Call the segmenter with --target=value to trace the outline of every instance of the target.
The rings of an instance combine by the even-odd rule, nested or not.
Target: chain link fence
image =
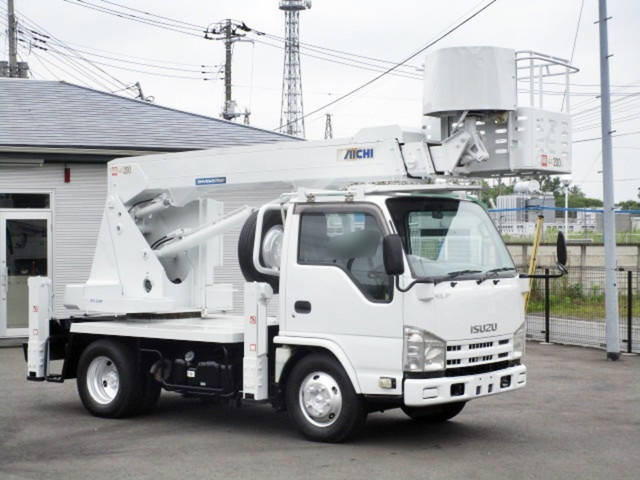
[[[563,277],[547,279],[534,279],[526,317],[527,327],[527,338],[534,340],[605,348],[605,272],[604,268],[586,267],[584,268],[570,268],[569,273]],[[621,351],[640,353],[640,272],[633,270],[618,270],[617,275]],[[545,273],[545,268],[539,268],[537,273]],[[527,271],[525,266],[519,271]]]

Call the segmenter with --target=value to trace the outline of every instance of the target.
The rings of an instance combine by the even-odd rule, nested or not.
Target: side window
[[[382,252],[382,243],[383,233],[374,216],[363,212],[335,213],[307,212],[301,214],[298,256],[298,264],[331,265],[342,269],[371,301],[391,302],[393,291],[393,282],[391,277],[385,273]]]

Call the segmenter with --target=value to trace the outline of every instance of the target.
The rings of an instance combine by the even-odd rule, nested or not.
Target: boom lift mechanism
[[[264,145],[165,154],[115,160],[109,163],[108,194],[89,280],[83,284],[66,286],[65,305],[80,312],[97,315],[162,314],[197,312],[200,318],[213,317],[232,308],[232,286],[214,283],[213,272],[222,262],[220,237],[237,229],[258,211],[252,260],[256,270],[265,275],[279,275],[279,231],[263,232],[263,220],[270,211],[284,213],[294,202],[353,201],[381,193],[398,194],[471,190],[478,188],[473,178],[536,173],[559,174],[570,172],[571,153],[570,118],[567,113],[542,109],[543,82],[547,76],[564,75],[568,90],[568,75],[577,70],[564,60],[536,53],[489,47],[461,47],[440,49],[426,57],[423,112],[425,120],[423,129],[404,129],[394,126],[363,129],[351,138],[320,141],[295,141]],[[244,291],[244,315],[240,330],[244,340],[244,394],[255,399],[266,399],[267,303],[274,293],[266,283],[249,283]],[[219,193],[268,185],[286,185],[289,191],[261,207],[246,206],[225,215]],[[518,81],[528,81],[531,91],[529,107],[518,107]],[[39,378],[44,367],[38,359],[30,359],[29,366]],[[539,82],[539,106],[533,106],[535,81]],[[35,328],[42,325],[42,318],[33,316]]]

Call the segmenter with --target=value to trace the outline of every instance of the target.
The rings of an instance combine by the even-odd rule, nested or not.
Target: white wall
[[[0,167],[0,192],[19,191],[50,190],[53,195],[52,213],[53,223],[53,242],[52,277],[54,289],[54,316],[68,316],[69,312],[63,308],[64,286],[69,283],[80,283],[87,280],[93,257],[96,239],[106,196],[106,166],[94,164],[69,164],[71,171],[71,183],[64,184],[64,164],[46,164],[42,167]]]

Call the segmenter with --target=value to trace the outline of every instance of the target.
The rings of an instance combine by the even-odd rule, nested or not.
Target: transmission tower
[[[225,99],[223,109],[221,116],[226,120],[231,120],[244,115],[246,124],[250,111],[241,112],[237,110],[236,102],[232,100],[232,63],[233,43],[240,41],[247,35],[238,31],[247,32],[252,30],[243,22],[238,22],[230,19],[226,19],[208,27],[204,37],[207,39],[224,41],[225,49],[224,83],[225,89]]]
[[[327,113],[326,116],[325,130],[325,134],[324,138],[327,139],[332,139],[333,137],[332,124],[332,117],[330,113]]]
[[[311,8],[311,0],[280,0],[279,8],[285,12],[285,45],[281,107],[280,130],[285,133],[304,138],[305,132],[303,113],[303,108],[299,40],[299,12]]]

